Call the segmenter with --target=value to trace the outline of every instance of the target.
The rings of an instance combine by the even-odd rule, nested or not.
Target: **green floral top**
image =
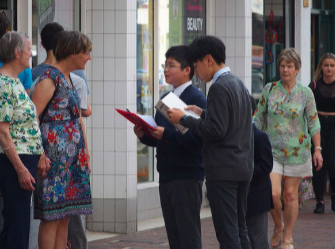
[[[274,160],[280,163],[292,165],[301,164],[307,161],[310,156],[310,151],[311,137],[320,132],[320,123],[318,118],[314,96],[310,88],[304,86],[298,81],[288,96],[285,102],[283,102],[287,94],[280,80],[279,82],[268,83],[264,88],[254,116],[254,122],[258,129],[263,129],[264,121],[266,110],[266,104],[268,99],[268,111],[266,132],[269,137],[271,143]],[[271,84],[273,84],[273,89],[269,92]]]
[[[0,122],[9,122],[10,124],[9,130],[18,154],[42,154],[43,152],[42,142],[40,130],[36,118],[36,110],[35,106],[27,94],[19,79],[16,79],[0,74]],[[0,153],[4,153],[2,146],[0,144]]]

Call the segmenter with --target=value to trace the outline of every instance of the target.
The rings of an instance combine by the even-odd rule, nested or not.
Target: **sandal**
[[[270,241],[271,245],[273,248],[277,248],[281,243],[282,234],[284,231],[284,224],[282,224],[282,228],[281,231],[277,232],[276,233],[274,228],[273,233],[273,234]]]
[[[281,248],[282,249],[294,249],[293,242],[293,240],[289,241],[290,242],[287,241],[283,241]]]

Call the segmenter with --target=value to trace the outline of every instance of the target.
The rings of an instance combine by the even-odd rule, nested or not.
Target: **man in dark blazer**
[[[273,163],[272,148],[267,134],[257,128],[253,124],[254,136],[254,170],[247,199],[247,209],[246,220],[249,238],[253,249],[269,249],[268,234],[268,212],[273,207],[270,174],[273,167]],[[252,106],[252,111],[254,114],[256,107],[255,101],[250,95]]]

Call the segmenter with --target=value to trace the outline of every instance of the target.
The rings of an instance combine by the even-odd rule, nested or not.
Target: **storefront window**
[[[80,19],[81,0],[32,0],[32,53],[33,51],[32,66],[34,67],[44,61],[46,57],[46,50],[42,47],[40,37],[40,33],[43,27],[48,23],[53,22],[57,22],[63,26],[65,30],[75,30],[80,31]]]
[[[264,82],[264,34],[265,36],[264,27],[264,0],[252,0],[252,84],[251,89],[253,97],[258,100],[260,97],[263,88]]]
[[[153,81],[153,0],[137,0],[137,84],[137,113],[154,116],[153,97],[153,92],[154,88]],[[153,163],[153,148],[141,144],[139,140],[137,140],[137,159],[138,181],[139,183],[144,182],[153,181],[154,166]]]
[[[264,54],[265,66],[264,75],[265,83],[271,82],[273,81],[280,80],[280,76],[278,68],[276,62],[277,58],[280,53],[285,47],[285,28],[284,7],[284,3],[278,1],[274,4],[272,0],[264,0],[265,25],[265,33],[264,37],[265,41]],[[274,28],[277,33],[277,38],[273,43],[269,37],[269,31],[270,27]],[[274,14],[271,18],[271,11]]]
[[[162,97],[168,91],[172,90],[172,86],[166,83],[165,81],[163,69],[159,65],[160,65],[165,63],[165,54],[169,47],[177,45],[188,45],[198,36],[206,34],[206,0],[158,0],[159,8],[158,7],[159,46],[159,52],[158,56],[159,64],[156,68],[159,72],[159,97]],[[201,90],[205,95],[205,82],[200,81],[195,75],[192,80],[193,84]]]

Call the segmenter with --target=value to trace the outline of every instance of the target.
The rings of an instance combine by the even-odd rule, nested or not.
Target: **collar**
[[[224,66],[226,67],[222,68],[219,70],[214,74],[212,84],[216,82],[216,81],[221,75],[225,74],[229,74],[230,72],[230,68],[228,66]]]
[[[188,86],[192,85],[192,81],[189,81],[181,85],[173,90],[174,94],[175,94],[179,97]]]

